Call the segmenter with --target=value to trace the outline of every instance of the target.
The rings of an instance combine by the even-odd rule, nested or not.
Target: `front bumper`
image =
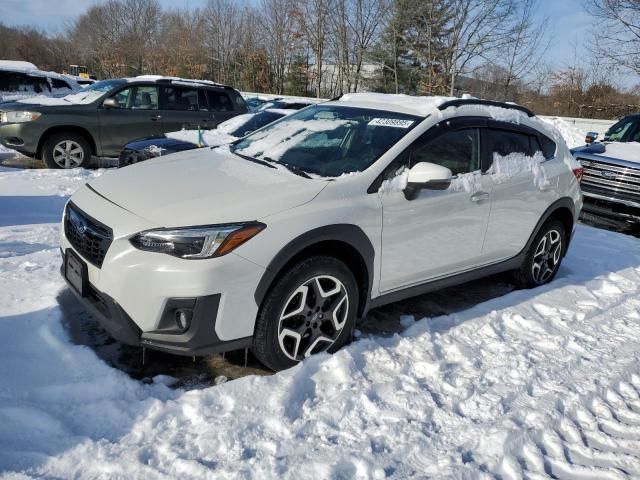
[[[159,253],[139,251],[128,240],[133,234],[157,226],[123,209],[84,187],[73,196],[73,203],[83,212],[113,229],[113,239],[107,250],[103,261],[97,264],[86,257],[66,238],[64,226],[61,230],[61,246],[63,253],[70,249],[86,263],[87,271],[88,294],[82,300],[111,335],[124,343],[138,345],[184,355],[202,355],[241,348],[250,345],[258,308],[252,298],[265,269],[233,253],[217,258],[198,260],[186,260]],[[192,301],[193,317],[190,328],[186,332],[176,331],[176,323],[167,316],[171,306],[176,302]]]
[[[37,153],[38,143],[44,129],[38,125],[37,122],[31,122],[4,124],[0,124],[0,143],[6,147],[17,151],[25,155],[32,156]]]
[[[196,298],[190,327],[185,332],[172,332],[168,329],[148,332],[143,332],[115,300],[99,291],[89,284],[86,296],[81,296],[66,279],[63,265],[61,272],[69,288],[80,302],[89,310],[94,317],[111,336],[120,342],[129,345],[138,346],[180,355],[195,356],[206,355],[251,347],[252,336],[226,341],[221,340],[215,333],[215,323],[219,310],[221,295],[219,294]]]
[[[584,191],[584,202],[581,214],[581,219],[587,222],[615,229],[626,230],[640,228],[640,203],[625,201],[610,196],[592,192]]]

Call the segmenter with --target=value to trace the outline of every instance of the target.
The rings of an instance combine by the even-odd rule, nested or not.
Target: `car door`
[[[185,129],[189,130],[196,129],[210,129],[216,126],[213,113],[209,108],[206,96],[205,91],[196,87],[172,85],[170,86],[161,86],[160,112],[162,119],[162,127],[164,133]]]
[[[557,190],[560,171],[563,167],[562,162],[544,159],[538,133],[525,127],[502,122],[489,122],[488,128],[483,131],[483,142],[485,146],[484,166],[488,171],[487,179],[491,179],[492,205],[483,252],[488,261],[499,261],[515,256],[524,248],[537,223],[549,205],[559,197]],[[536,152],[541,152],[535,158]]]
[[[439,124],[428,131],[405,152],[407,160],[400,158],[400,165],[390,165],[389,178],[406,166],[412,166],[420,162],[429,162],[448,167],[456,177],[447,190],[421,190],[414,199],[408,200],[402,190],[381,188],[378,193],[383,209],[383,220],[380,286],[382,292],[404,287],[470,269],[479,264],[490,207],[490,185],[480,173],[480,127],[484,120],[462,118]],[[475,179],[475,188],[466,188],[463,181],[470,178]]]
[[[118,156],[125,144],[133,140],[160,134],[162,127],[158,112],[158,87],[154,85],[133,85],[120,90],[109,97],[116,101],[117,107],[99,107],[100,139],[103,156]]]

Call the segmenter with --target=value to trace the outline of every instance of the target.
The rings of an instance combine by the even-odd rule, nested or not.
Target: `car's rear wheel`
[[[554,219],[545,223],[536,236],[521,268],[515,272],[514,278],[517,286],[524,288],[531,288],[545,284],[553,280],[559,268],[567,247],[566,242],[566,231],[564,225],[559,221]]]
[[[346,265],[333,257],[316,256],[304,260],[296,264],[282,276],[269,291],[261,307],[257,317],[252,350],[255,356],[268,368],[277,371],[293,366],[311,355],[325,351],[331,353],[335,352],[349,340],[355,323],[358,295],[356,280]]]
[[[81,135],[71,132],[63,132],[52,135],[45,141],[42,151],[42,158],[48,168],[59,169],[68,169],[81,167],[85,167],[91,161],[91,149],[86,139]]]

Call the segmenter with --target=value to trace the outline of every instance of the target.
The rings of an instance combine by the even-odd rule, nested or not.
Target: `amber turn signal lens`
[[[244,227],[231,233],[227,237],[216,251],[213,257],[218,257],[226,254],[234,250],[266,228],[266,225],[260,223],[256,223]]]

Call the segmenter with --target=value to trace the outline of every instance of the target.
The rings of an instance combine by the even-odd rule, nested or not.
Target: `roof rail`
[[[521,111],[531,117],[536,116],[533,112],[527,108],[519,105],[509,103],[478,99],[456,99],[454,100],[446,101],[438,106],[438,110],[444,110],[449,107],[458,107],[466,105],[471,105],[490,106],[515,110]]]

